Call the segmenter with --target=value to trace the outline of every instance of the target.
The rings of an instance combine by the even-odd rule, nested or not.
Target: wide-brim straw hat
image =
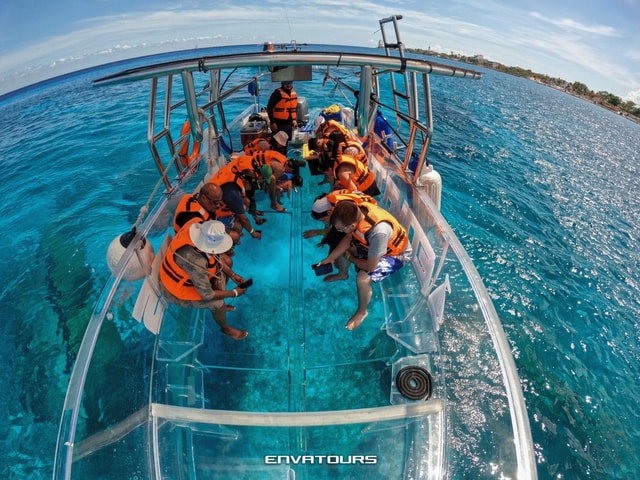
[[[195,223],[191,225],[189,231],[190,237],[196,248],[206,253],[217,254],[223,253],[229,250],[233,244],[232,238],[226,233],[225,226],[221,221],[211,220],[201,223]]]

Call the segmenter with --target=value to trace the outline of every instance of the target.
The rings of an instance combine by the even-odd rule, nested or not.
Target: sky
[[[640,105],[640,0],[451,0],[388,0],[381,2],[334,0],[309,1],[265,0],[3,0],[0,9],[0,95],[42,80],[88,67],[160,52],[221,45],[278,42],[345,44],[376,47],[380,38],[378,19],[396,14],[404,16],[399,25],[401,38],[406,48],[418,48],[472,56],[478,54],[486,59],[585,84],[593,91],[606,91]]]

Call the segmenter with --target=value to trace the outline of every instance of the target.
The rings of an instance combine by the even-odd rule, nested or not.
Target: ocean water
[[[634,402],[639,398],[640,236],[639,206],[640,125],[586,102],[523,79],[489,71],[481,81],[432,77],[435,130],[429,158],[443,178],[443,212],[473,259],[491,294],[512,346],[525,393],[541,479],[636,478],[640,472],[640,419]],[[81,339],[83,325],[106,278],[105,253],[110,240],[136,221],[141,202],[155,185],[156,171],[145,143],[148,83],[95,88],[89,82],[114,70],[106,67],[37,86],[0,100],[0,165],[3,206],[0,225],[3,241],[0,263],[3,285],[0,295],[0,382],[0,435],[0,478],[50,478],[58,424],[74,350]],[[298,84],[297,91],[307,97],[310,107],[328,104],[323,92]]]

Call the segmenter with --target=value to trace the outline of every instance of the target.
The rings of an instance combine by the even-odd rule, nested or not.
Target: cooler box
[[[268,132],[268,127],[266,121],[248,121],[241,129],[240,136],[242,145],[244,146],[256,138],[266,136]]]

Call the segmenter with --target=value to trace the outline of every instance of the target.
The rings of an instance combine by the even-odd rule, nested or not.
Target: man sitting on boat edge
[[[359,205],[352,201],[343,201],[336,205],[330,217],[330,222],[338,232],[345,233],[345,236],[334,250],[318,264],[334,263],[344,253],[347,260],[354,264],[358,273],[356,279],[358,302],[357,310],[347,323],[345,328],[352,330],[359,327],[368,314],[368,308],[372,295],[371,282],[378,282],[403,267],[411,258],[413,252],[406,230],[392,214],[378,206],[364,202]]]
[[[203,185],[196,194],[186,194],[180,199],[174,215],[174,233],[176,233],[188,222],[195,218],[201,222],[216,219],[216,210],[220,208],[223,197],[223,193],[220,187],[211,181]],[[240,237],[239,233],[227,227],[227,233],[231,236],[235,243],[238,243]],[[230,250],[229,255],[233,254]]]
[[[224,298],[236,298],[246,293],[246,288],[237,287],[231,290],[226,289],[227,277],[230,277],[238,286],[246,280],[233,272],[229,265],[224,265],[221,255],[233,246],[233,240],[225,231],[225,226],[220,221],[212,220],[202,223],[192,219],[179,231],[171,242],[162,262],[159,275],[160,281],[159,285],[161,292],[169,302],[188,308],[206,308],[210,310],[222,333],[236,340],[243,340],[249,333],[229,326],[226,319],[227,312],[236,308],[225,305]]]

